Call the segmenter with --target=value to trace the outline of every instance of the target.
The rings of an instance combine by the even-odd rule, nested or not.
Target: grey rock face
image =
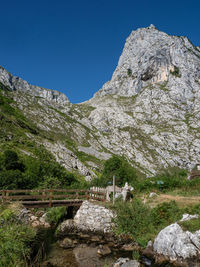
[[[59,104],[69,104],[69,101],[67,97],[63,94],[57,91],[43,88],[41,87],[31,85],[26,81],[18,77],[16,77],[12,75],[6,70],[2,67],[0,67],[0,82],[4,84],[5,86],[14,91],[18,91],[19,90],[32,95],[44,98],[50,101],[53,101]]]
[[[92,203],[88,201],[84,201],[74,218],[74,220],[67,220],[62,223],[59,227],[59,231],[60,233],[64,233],[69,231],[75,228],[81,231],[103,232],[104,233],[110,232],[112,226],[112,222],[111,222],[114,215],[112,211],[103,207],[104,206],[97,205]]]
[[[87,230],[94,231],[101,231],[105,233],[110,231],[111,229],[112,224],[111,222],[114,215],[112,211],[103,207],[104,206],[97,205],[92,203],[88,201],[84,201],[74,218],[74,221],[78,228],[79,229],[85,231],[89,231]]]
[[[170,36],[163,32],[159,31],[152,25],[149,27],[136,30],[131,33],[127,40],[120,58],[116,69],[113,74],[112,79],[103,86],[88,103],[96,108],[91,113],[89,117],[90,122],[102,134],[100,138],[102,143],[106,148],[116,154],[126,155],[129,160],[135,162],[153,173],[161,167],[178,166],[183,168],[190,169],[199,161],[200,149],[200,125],[199,121],[200,115],[200,51],[185,37]]]
[[[111,81],[105,84],[101,90],[96,94],[101,96],[111,94],[115,94],[123,96],[132,96],[138,94],[144,87],[149,85],[149,83],[154,84],[166,82],[168,81],[177,97],[183,99],[187,98],[192,99],[194,96],[194,92],[198,91],[199,87],[195,80],[199,80],[200,76],[200,54],[199,49],[192,45],[189,40],[185,37],[170,36],[163,32],[159,31],[152,25],[150,27],[142,28],[132,32],[127,39],[121,56],[119,60],[118,65],[112,77]]]
[[[193,234],[187,231],[185,233],[177,223],[174,224],[170,225],[165,228],[159,233],[154,242],[153,247],[154,251],[158,253],[159,254],[169,257],[170,261],[175,261],[178,259],[187,259],[199,255],[200,251],[200,235],[199,231]]]
[[[116,69],[113,74],[111,81],[107,82],[100,91],[96,93],[94,97],[87,102],[75,105],[69,105],[68,99],[62,94],[57,92],[30,85],[19,78],[14,77],[4,69],[0,67],[0,82],[11,89],[18,106],[30,120],[35,121],[39,129],[52,133],[68,137],[74,143],[66,145],[64,138],[51,143],[46,140],[40,140],[36,143],[42,143],[56,158],[62,164],[69,170],[77,170],[89,181],[95,176],[91,168],[99,171],[102,164],[101,159],[106,161],[112,154],[125,155],[132,164],[150,176],[163,167],[176,166],[190,170],[199,161],[200,151],[200,48],[195,46],[185,37],[171,36],[158,30],[151,24],[149,27],[136,30],[131,33],[127,40]],[[89,156],[87,162],[83,162],[76,157],[80,152]],[[38,95],[42,98],[34,98]]]

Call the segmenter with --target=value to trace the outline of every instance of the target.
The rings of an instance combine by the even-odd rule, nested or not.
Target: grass
[[[182,228],[185,231],[196,232],[194,231],[200,230],[200,218],[196,219],[193,219],[188,221],[180,222],[179,224]]]
[[[156,206],[152,208],[147,205],[143,204],[141,200],[137,198],[134,198],[133,202],[128,202],[116,201],[115,205],[111,207],[117,214],[114,220],[115,226],[113,231],[117,234],[125,234],[129,235],[142,247],[146,247],[149,240],[153,241],[155,237],[162,229],[170,224],[175,222],[181,219],[184,210],[178,207],[177,202],[173,201],[161,203]]]
[[[144,194],[143,196],[146,200],[146,204],[150,206],[152,208],[157,206],[158,204],[166,202],[175,201],[180,208],[190,208],[199,203],[200,203],[200,196],[193,196],[187,197],[175,195],[169,194],[159,194],[159,195],[153,198],[148,198],[147,194],[145,198]]]
[[[36,234],[35,230],[28,225],[24,225],[20,223],[16,220],[16,212],[19,208],[16,203],[15,206],[1,205],[0,208],[0,266],[12,267],[15,266],[25,266],[27,261],[30,259],[31,249],[31,243]]]

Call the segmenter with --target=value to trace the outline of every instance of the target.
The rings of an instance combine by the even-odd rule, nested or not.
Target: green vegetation
[[[129,67],[129,69],[127,69],[127,74],[130,78],[132,75],[132,71]]]
[[[164,192],[175,189],[176,188],[182,188],[186,186],[191,184],[192,181],[186,180],[187,175],[187,171],[184,170],[179,168],[174,167],[172,168],[168,168],[157,174],[156,176],[149,178],[144,179],[139,182],[136,189],[140,192],[150,192],[156,190]]]
[[[99,178],[95,179],[93,182],[94,185],[101,186],[106,186],[112,181],[114,174],[116,177],[116,185],[119,186],[124,186],[125,182],[127,182],[132,185],[135,186],[138,180],[138,173],[136,169],[129,164],[125,157],[122,157],[114,155],[104,163],[104,167],[102,173]]]
[[[45,157],[41,149],[41,156],[38,158],[33,158],[29,156],[23,157],[19,157],[15,151],[11,150],[5,150],[0,156],[0,189],[30,189],[38,187],[43,188],[48,188],[67,187],[72,185],[73,183],[78,182],[76,176],[69,172],[63,167],[56,162],[52,159]]]
[[[36,233],[34,229],[27,225],[24,225],[17,222],[15,212],[9,207],[1,205],[0,210],[0,266],[12,267],[15,266],[25,266],[24,264],[30,259],[31,249],[31,243],[34,238]]]
[[[176,66],[174,66],[174,70],[172,72],[170,69],[170,73],[176,77],[179,77],[180,79],[181,75],[179,68]]]
[[[169,225],[181,219],[183,213],[187,212],[189,210],[179,208],[176,202],[172,201],[167,203],[165,202],[156,206],[155,208],[151,208],[147,205],[143,204],[140,199],[135,198],[131,203],[126,202],[118,201],[116,203],[112,208],[117,212],[117,216],[114,220],[115,224],[115,229],[114,229],[117,234],[127,234],[132,236],[142,247],[146,247],[148,240],[153,240],[158,233],[164,228]],[[194,220],[188,221],[180,223],[183,229],[193,231],[200,229],[200,219],[196,219]],[[200,203],[198,206],[198,212],[200,215]]]
[[[50,208],[46,214],[46,218],[47,222],[49,222],[51,224],[58,224],[66,215],[66,207],[52,207],[54,208]]]
[[[193,219],[188,221],[184,221],[180,223],[179,223],[183,230],[187,231],[194,232],[198,230],[200,230],[200,218],[196,218],[198,219]],[[200,208],[200,205],[199,206]]]

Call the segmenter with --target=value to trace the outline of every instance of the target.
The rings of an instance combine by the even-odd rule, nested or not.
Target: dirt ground
[[[195,196],[187,197],[176,195],[177,196],[173,195],[165,194],[161,194],[151,198],[143,196],[142,199],[143,199],[143,203],[149,204],[152,207],[154,207],[159,204],[165,202],[169,202],[173,200],[177,202],[178,206],[182,207],[181,208],[189,206],[192,206],[199,203],[200,205],[200,196]]]

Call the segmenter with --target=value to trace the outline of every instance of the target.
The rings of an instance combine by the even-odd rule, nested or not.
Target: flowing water
[[[88,245],[89,244],[81,244],[77,245],[74,249],[65,249],[61,248],[56,244],[54,244],[47,258],[43,263],[42,267],[44,266],[69,267],[110,267],[119,257],[118,253],[112,253],[112,254],[105,257],[99,257],[97,251],[99,247],[92,244]]]

